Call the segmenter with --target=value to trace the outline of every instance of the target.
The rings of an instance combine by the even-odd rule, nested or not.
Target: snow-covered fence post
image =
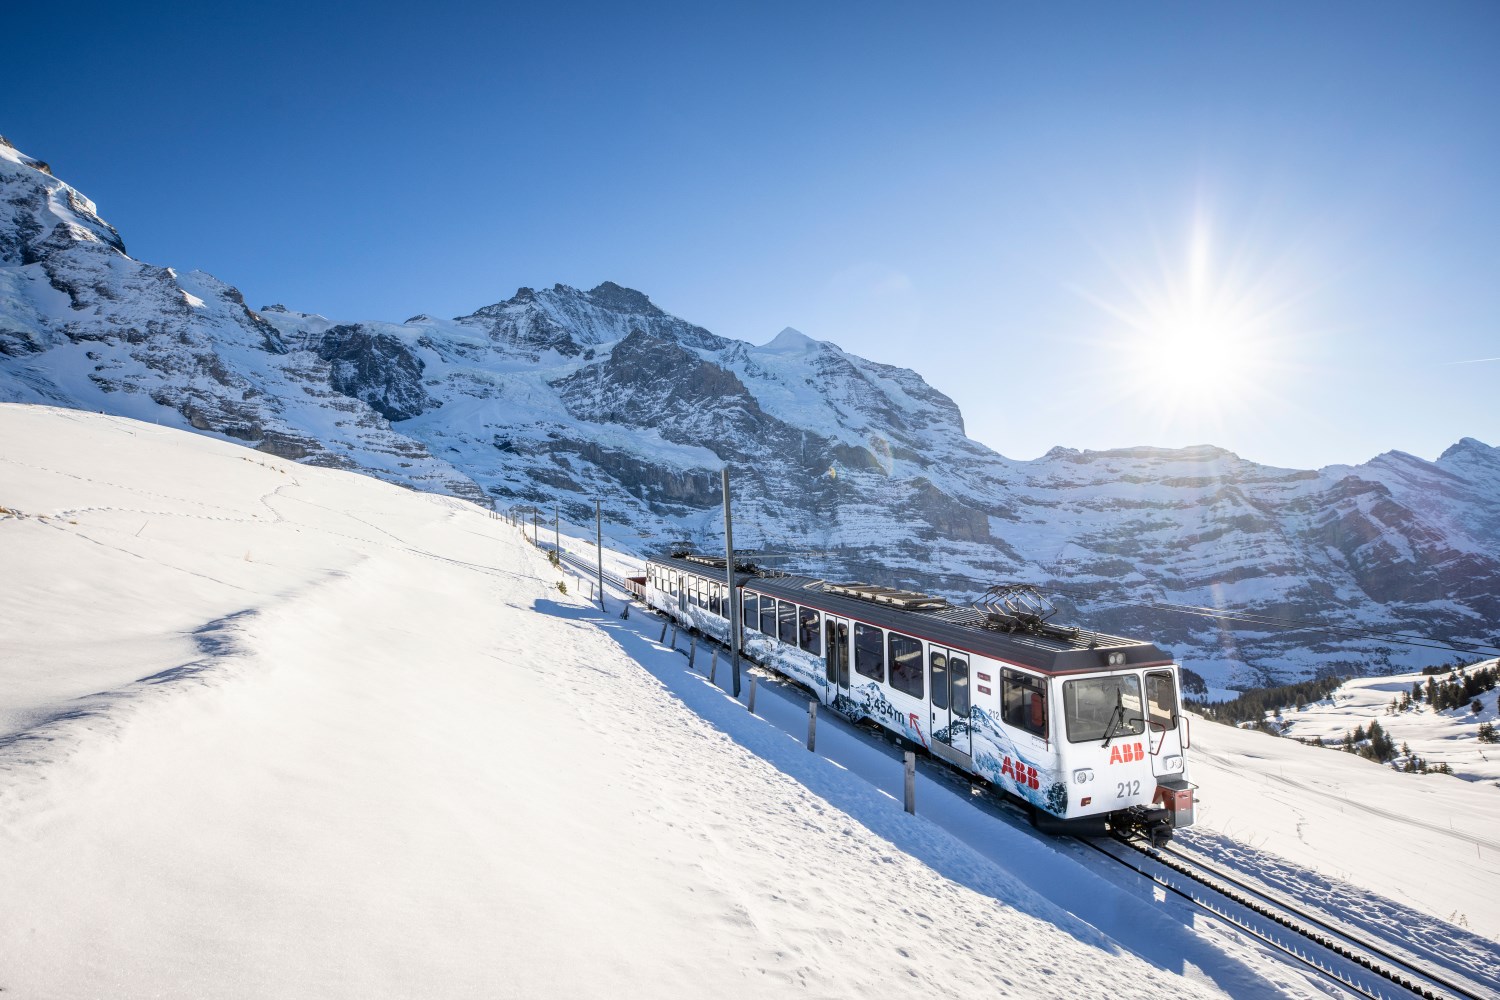
[[[817,713],[817,700],[810,700],[808,706],[808,725],[807,748],[810,752],[815,750],[816,723]]]
[[[915,754],[912,750],[905,753],[904,764],[905,812],[915,815]]]
[[[752,715],[755,714],[755,707],[757,683],[758,677],[752,673],[750,680],[750,684],[748,698],[748,710]]]
[[[695,668],[695,664],[696,650],[697,646],[696,639],[690,639],[689,664],[688,663],[690,670]]]

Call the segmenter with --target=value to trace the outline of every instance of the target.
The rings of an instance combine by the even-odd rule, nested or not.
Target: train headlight
[[[1092,781],[1094,777],[1093,770],[1086,768],[1081,768],[1073,771],[1073,779],[1075,783],[1082,784]]]
[[[1169,772],[1182,772],[1184,765],[1182,754],[1166,756],[1164,762],[1165,770]]]

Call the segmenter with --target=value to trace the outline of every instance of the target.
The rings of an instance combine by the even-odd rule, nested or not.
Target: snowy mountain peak
[[[125,255],[125,247],[118,233],[98,215],[96,205],[80,192],[55,177],[46,163],[22,153],[6,140],[0,139],[0,264],[32,264],[69,249],[81,247]]]
[[[605,281],[588,292],[588,298],[596,305],[609,310],[629,314],[661,315],[663,311],[653,304],[645,294],[636,290],[624,287],[610,281]]]
[[[52,177],[51,168],[47,163],[22,153],[4,136],[0,134],[0,158],[4,158],[35,169]]]
[[[766,344],[759,347],[758,350],[771,353],[802,353],[815,349],[819,343],[800,331],[788,326],[781,331],[775,338]]]
[[[607,281],[586,292],[560,283],[541,291],[522,286],[512,298],[455,319],[457,323],[485,328],[493,341],[513,346],[535,358],[549,349],[565,357],[576,357],[594,346],[619,342],[635,330],[691,348],[716,351],[727,346],[729,341],[671,315],[654,305],[644,293]]]
[[[1439,457],[1438,461],[1461,456],[1471,456],[1490,460],[1494,460],[1500,450],[1471,437],[1464,437],[1458,442],[1446,449]]]

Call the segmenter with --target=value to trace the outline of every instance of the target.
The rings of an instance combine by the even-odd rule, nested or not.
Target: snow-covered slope
[[[36,406],[0,405],[0,541],[7,555],[7,613],[0,621],[0,956],[0,988],[21,999],[90,996],[403,996],[760,997],[790,991],[843,996],[993,995],[1018,997],[1325,996],[1324,987],[1169,898],[1091,868],[1067,842],[1045,840],[976,806],[965,785],[923,772],[916,818],[901,811],[899,765],[883,745],[828,719],[812,754],[798,740],[804,700],[765,683],[755,716],[657,643],[654,620],[598,613],[515,531],[465,500],[407,491],[133,420]],[[1403,800],[1401,777],[1348,757],[1358,774],[1300,763],[1339,755],[1224,727],[1197,725],[1203,830],[1183,842],[1233,863],[1255,858],[1269,878],[1320,906],[1355,903],[1396,920],[1475,976],[1495,967],[1500,914],[1495,901],[1497,796],[1451,778]],[[1428,877],[1407,876],[1414,852],[1426,855]],[[1443,923],[1451,908],[1471,930]]]
[[[1478,692],[1453,707],[1436,707],[1425,693],[1440,684],[1457,684],[1464,676],[1496,671],[1499,661],[1490,660],[1435,674],[1417,673],[1347,680],[1327,698],[1284,710],[1266,720],[1267,727],[1291,739],[1317,742],[1328,747],[1341,748],[1358,731],[1368,731],[1374,723],[1384,732],[1397,752],[1387,763],[1394,769],[1406,768],[1428,770],[1442,768],[1463,779],[1500,786],[1500,742],[1486,742],[1480,738],[1486,727],[1494,728],[1500,719],[1500,693],[1493,689]],[[1481,707],[1477,713],[1471,709],[1474,701]],[[1421,696],[1412,698],[1414,688]],[[1369,749],[1363,744],[1354,749]]]
[[[1091,625],[1164,643],[1216,687],[1253,685],[1329,668],[1370,673],[1426,665],[1421,653],[1397,644],[1324,635],[1228,632],[1209,621],[1141,610],[1139,603],[1175,602],[1494,643],[1500,598],[1500,450],[1466,438],[1433,463],[1392,452],[1360,467],[1299,471],[1261,467],[1215,447],[1082,452],[1060,448],[1033,462],[1010,461],[967,437],[956,404],[911,371],[871,362],[789,328],[760,347],[727,339],[666,313],[640,292],[606,282],[592,289],[530,289],[456,319],[342,322],[273,305],[255,312],[223,281],[134,261],[90,201],[24,155],[0,141],[0,400],[57,404],[194,428],[307,464],[355,468],[406,486],[496,503],[558,506],[564,519],[589,520],[599,497],[614,541],[637,550],[684,535],[717,547],[720,468],[732,469],[740,544],[817,552],[792,569],[974,595],[993,582],[1018,580],[1098,599],[1058,601]],[[1007,370],[996,378],[1049,377],[1047,373]]]

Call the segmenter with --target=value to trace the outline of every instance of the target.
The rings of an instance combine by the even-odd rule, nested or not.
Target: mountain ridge
[[[645,293],[606,281],[587,291],[564,285],[530,289],[453,319],[343,322],[274,305],[252,311],[234,287],[212,276],[134,261],[92,202],[6,143],[0,157],[0,400],[59,404],[175,423],[310,464],[358,469],[403,485],[498,504],[556,505],[575,522],[589,519],[599,497],[613,537],[638,551],[685,534],[711,540],[720,530],[718,470],[731,467],[740,542],[821,552],[800,569],[961,594],[1012,578],[1098,599],[1059,598],[1068,615],[1120,633],[1150,632],[1222,687],[1362,666],[1375,671],[1430,662],[1432,655],[1366,639],[1239,633],[1139,607],[1157,602],[1220,606],[1385,631],[1441,631],[1455,638],[1494,642],[1500,599],[1500,450],[1464,437],[1433,462],[1391,451],[1362,465],[1296,471],[1258,465],[1212,444],[1082,451],[1058,446],[1034,461],[1012,460],[967,437],[959,406],[915,372],[865,359],[788,327],[760,347],[726,338],[663,311]]]

